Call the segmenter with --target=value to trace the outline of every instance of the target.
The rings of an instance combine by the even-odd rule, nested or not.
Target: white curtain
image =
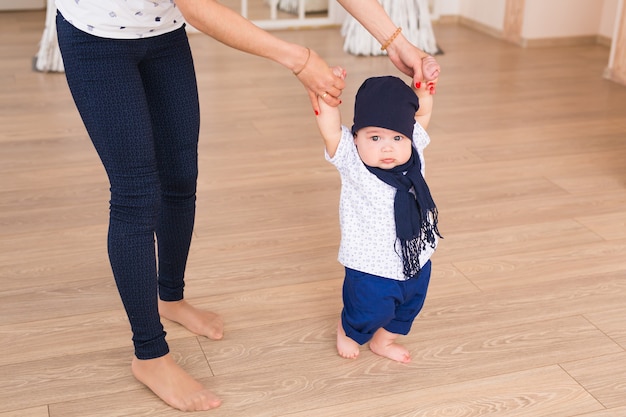
[[[40,42],[39,49],[35,58],[35,69],[44,72],[63,72],[64,68],[58,44],[56,29],[56,8],[54,0],[48,0],[47,5],[46,18],[44,31]]]
[[[309,13],[312,12],[323,12],[328,10],[328,4],[329,0],[305,0],[304,4],[305,6],[305,12]],[[278,9],[289,13],[298,14],[298,8],[299,0],[278,0]]]

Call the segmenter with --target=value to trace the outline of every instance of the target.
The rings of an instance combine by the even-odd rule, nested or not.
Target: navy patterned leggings
[[[184,28],[160,36],[129,40],[100,38],[76,29],[57,14],[57,31],[68,83],[77,108],[109,178],[111,195],[108,240],[108,253],[115,281],[131,325],[136,356],[140,359],[158,358],[169,352],[158,311],[158,297],[168,302],[183,299],[184,275],[194,225],[197,175],[197,155],[199,128],[199,102],[193,60]]]

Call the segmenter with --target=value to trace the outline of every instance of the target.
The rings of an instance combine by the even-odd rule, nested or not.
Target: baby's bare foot
[[[410,353],[404,346],[394,343],[389,344],[384,346],[380,346],[372,343],[370,343],[370,349],[375,353],[379,355],[393,360],[402,363],[407,363],[411,362],[411,358]]]
[[[359,344],[352,339],[347,336],[344,330],[340,319],[338,323],[337,332],[337,349],[340,356],[347,359],[354,359],[358,357],[360,352]]]
[[[374,335],[369,345],[371,351],[379,355],[401,363],[407,363],[411,362],[411,356],[409,351],[402,345],[395,343],[395,339],[399,336],[389,332],[382,328],[380,328]]]
[[[204,411],[221,406],[221,400],[209,390],[205,389],[202,385],[176,364],[171,355],[167,355],[155,359],[145,360],[133,359],[131,368],[135,378],[144,384],[160,398],[170,406],[183,411]]]
[[[165,318],[180,324],[195,334],[202,335],[214,340],[220,340],[223,336],[223,323],[219,315],[215,313],[198,309],[189,304],[184,300],[170,302],[159,300],[158,306],[160,315]]]

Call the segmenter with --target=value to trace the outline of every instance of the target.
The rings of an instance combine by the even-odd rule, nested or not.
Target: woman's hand
[[[388,57],[397,68],[405,74],[413,78],[413,85],[424,82],[434,82],[439,77],[440,71],[440,67],[435,58],[427,54],[409,42],[401,35],[396,38],[387,48]]]
[[[303,62],[303,66],[294,73],[307,90],[313,108],[316,114],[320,114],[320,108],[318,102],[318,97],[327,104],[334,107],[338,106],[341,102],[340,98],[342,91],[345,87],[345,70],[341,73],[334,71],[315,51],[311,50],[307,60]]]

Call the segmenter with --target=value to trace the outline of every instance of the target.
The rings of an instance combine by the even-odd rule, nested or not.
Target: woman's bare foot
[[[198,309],[189,304],[184,299],[179,301],[165,301],[159,300],[158,307],[160,315],[165,318],[180,324],[192,332],[199,335],[205,336],[211,339],[216,340],[222,339],[223,335],[223,323],[219,315],[215,313]]]
[[[347,359],[354,359],[358,357],[360,352],[359,344],[352,339],[347,336],[344,330],[340,319],[338,323],[337,332],[337,349],[340,356]]]
[[[369,346],[372,351],[373,352],[381,356],[403,363],[409,363],[411,360],[410,352],[402,345],[395,343],[395,339],[399,336],[398,335],[387,331],[383,328],[379,328],[376,332],[370,342]]]
[[[181,368],[174,360],[171,355],[168,354],[159,358],[147,360],[140,360],[135,357],[132,362],[131,368],[135,378],[144,384],[160,398],[170,406],[183,411],[203,411],[221,406],[221,400]]]

